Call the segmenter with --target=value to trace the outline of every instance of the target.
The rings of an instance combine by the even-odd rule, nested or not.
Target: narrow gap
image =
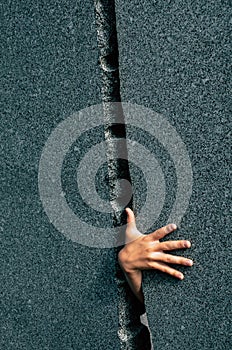
[[[112,141],[116,139],[124,140],[123,144],[124,154],[127,153],[125,120],[122,107],[120,93],[119,64],[119,57],[117,35],[116,25],[115,0],[94,0],[99,53],[99,63],[101,71],[102,81],[102,96],[105,124],[105,139],[107,147],[107,156],[109,183],[110,199],[114,210],[113,223],[115,227],[126,223],[125,211],[122,211],[118,199],[120,196],[120,189],[118,180],[119,176],[131,183],[129,167],[128,161],[120,161],[119,157],[120,151],[118,147],[122,147],[122,143],[118,144]],[[123,273],[117,261],[117,257],[118,253],[121,248],[115,248],[116,268],[116,280],[118,292],[118,311],[119,323],[118,334],[121,346],[121,350],[150,350],[151,346],[150,335],[147,327],[141,322],[140,317],[145,311],[145,307],[139,302],[130,289]],[[132,197],[128,206],[132,208],[133,198]]]

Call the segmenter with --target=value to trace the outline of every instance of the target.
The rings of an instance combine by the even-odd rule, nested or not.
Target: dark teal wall
[[[39,162],[45,144],[51,132],[74,112],[101,102],[102,96],[93,1],[33,1],[6,2],[3,6],[2,39],[3,56],[1,70],[2,81],[1,166],[1,234],[2,238],[1,261],[1,326],[0,349],[47,349],[70,350],[119,349],[119,322],[124,326],[134,311],[129,302],[125,307],[124,283],[117,274],[115,249],[90,248],[68,240],[50,223],[39,194],[38,181]],[[182,269],[186,276],[185,280],[180,282],[152,271],[144,274],[143,286],[147,313],[155,349],[230,350],[230,276],[229,179],[229,77],[231,8],[226,1],[123,1],[116,0],[116,7],[119,48],[121,95],[123,101],[147,107],[163,116],[175,129],[186,146],[193,172],[192,194],[188,208],[174,237],[191,239],[192,249],[182,254],[189,255],[196,262],[191,269]],[[170,159],[164,148],[143,132],[130,129],[129,134],[154,154],[164,170]],[[165,225],[175,194],[175,167],[170,163],[166,175],[166,200],[162,214],[155,223],[157,227]],[[135,180],[135,206],[139,209],[146,201],[146,186],[142,172],[131,166],[132,176]],[[86,207],[76,207],[77,213],[87,220]],[[130,332],[120,335],[133,343],[136,336]],[[67,163],[64,182],[70,185],[69,168]],[[88,146],[88,140],[82,139],[81,150]],[[99,193],[106,189],[99,179]],[[140,323],[126,328],[131,330]],[[98,142],[104,137],[100,132]],[[146,114],[140,124],[146,122]]]
[[[154,349],[173,350],[182,349],[193,350],[201,349],[208,350],[231,349],[231,342],[229,338],[231,315],[229,311],[231,286],[230,259],[231,231],[229,221],[229,160],[230,156],[229,91],[231,48],[230,36],[231,16],[231,5],[226,1],[135,1],[123,1],[117,0],[116,6],[120,61],[121,94],[122,100],[143,105],[163,115],[176,130],[185,144],[191,161],[193,173],[193,188],[188,210],[183,218],[178,230],[172,237],[186,238],[192,240],[192,249],[182,254],[192,257],[196,264],[190,269],[181,269],[186,275],[185,280],[180,282],[166,276],[153,272],[145,273],[143,285],[149,322],[153,337]],[[156,225],[164,226],[167,218],[163,216]],[[167,194],[173,191],[171,184],[166,180]],[[148,140],[147,145],[157,153],[156,144],[152,145]],[[162,163],[163,150],[160,150],[160,162]]]
[[[3,4],[3,18],[1,22],[3,38],[1,45],[3,49],[1,72],[2,81],[1,100],[1,256],[1,325],[0,348],[5,350],[86,349],[114,349],[119,348],[117,306],[117,288],[114,280],[115,270],[115,252],[111,249],[93,249],[68,241],[49,221],[39,197],[38,184],[38,172],[40,159],[44,145],[53,129],[63,120],[81,109],[101,102],[100,88],[101,84],[98,66],[98,52],[93,1],[48,1],[8,1]]]

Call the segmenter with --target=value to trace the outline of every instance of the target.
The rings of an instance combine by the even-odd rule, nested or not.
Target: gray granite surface
[[[49,221],[40,199],[38,189],[38,167],[44,145],[54,128],[62,121],[73,113],[91,105],[101,102],[101,80],[98,65],[98,52],[93,1],[74,1],[70,0],[52,1],[17,1],[4,1],[1,22],[3,39],[1,43],[3,50],[1,70],[2,85],[1,96],[1,285],[1,324],[0,349],[5,350],[46,350],[119,349],[118,326],[117,287],[115,281],[115,268],[116,252],[112,249],[103,249],[89,248],[67,240]],[[86,208],[79,206],[79,215],[84,213]]]
[[[2,39],[1,80],[1,184],[1,266],[0,349],[36,350],[141,349],[148,348],[143,339],[147,339],[146,328],[142,328],[138,318],[140,305],[134,301],[116,264],[117,249],[90,248],[68,240],[50,222],[39,196],[38,181],[39,162],[44,145],[54,128],[74,112],[101,102],[105,92],[98,63],[99,56],[94,11],[94,1],[17,1],[6,1],[3,5],[1,28]],[[181,282],[154,272],[145,273],[143,285],[149,324],[152,334],[154,349],[186,350],[201,349],[226,350],[231,348],[230,312],[231,276],[230,270],[229,181],[230,136],[229,131],[229,83],[231,7],[227,1],[131,1],[116,0],[116,5],[121,93],[122,100],[141,105],[161,114],[174,127],[186,146],[193,170],[193,189],[189,207],[175,235],[180,238],[189,238],[192,242],[192,250],[184,253],[194,258],[195,264],[192,269],[183,269],[187,279]],[[173,204],[177,183],[173,161],[165,148],[143,128],[129,127],[127,137],[144,145],[150,152],[155,154],[165,175],[167,191],[161,216],[154,222],[153,229],[165,224]],[[75,163],[70,166],[73,155],[71,149],[64,165],[62,183],[71,207],[85,222],[109,226],[109,216],[94,217],[74,192]],[[146,200],[146,180],[139,167],[129,164],[134,188],[134,205],[138,213]],[[97,135],[85,134],[79,141],[80,157],[88,150],[89,144],[105,139],[101,129]],[[102,66],[114,79],[114,56],[110,65],[102,50]],[[107,184],[101,167],[97,186],[104,199]],[[146,120],[146,110],[140,124],[144,126]]]
[[[185,1],[138,0],[126,1],[116,0],[116,7],[119,48],[120,77],[122,101],[126,101],[147,107],[161,114],[174,127],[185,144],[192,164],[193,176],[192,194],[188,209],[173,237],[190,239],[192,243],[192,250],[181,253],[191,257],[196,262],[192,268],[181,268],[185,275],[185,281],[178,281],[153,271],[144,273],[143,285],[149,324],[152,333],[154,349],[185,350],[210,350],[231,349],[231,249],[231,226],[229,221],[230,205],[229,165],[231,149],[230,142],[230,108],[229,99],[230,93],[229,84],[231,73],[230,67],[231,53],[230,31],[231,27],[231,3],[227,1],[211,1],[207,0]],[[147,135],[142,136],[135,130],[133,135],[156,155],[161,163],[165,161],[165,150],[156,148],[160,146]],[[168,212],[175,182],[169,181],[170,173],[166,172],[165,176],[169,201],[165,204]],[[164,225],[168,219],[165,210],[153,229]],[[134,194],[144,202],[144,185]],[[141,136],[147,140],[141,141]]]

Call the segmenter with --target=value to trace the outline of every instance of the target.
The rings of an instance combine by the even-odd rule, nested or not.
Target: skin
[[[183,240],[160,242],[160,239],[164,238],[166,235],[176,230],[177,226],[174,224],[170,224],[155,231],[148,235],[145,235],[138,231],[134,214],[131,209],[126,208],[127,216],[126,243],[123,249],[119,252],[118,257],[119,263],[133,292],[140,301],[144,304],[144,298],[142,290],[142,270],[153,269],[161,271],[181,280],[184,280],[184,275],[179,271],[171,267],[169,264],[177,264],[187,266],[193,266],[193,261],[187,258],[170,254],[170,251],[180,249],[191,248],[191,244],[188,240]]]

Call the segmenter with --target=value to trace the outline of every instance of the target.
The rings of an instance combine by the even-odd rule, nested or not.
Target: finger
[[[126,208],[127,218],[127,225],[125,239],[125,243],[127,244],[133,241],[142,236],[143,236],[143,234],[139,232],[136,226],[136,221],[135,216],[133,212],[130,208]]]
[[[155,231],[149,235],[153,240],[159,240],[163,238],[168,234],[172,232],[177,229],[177,226],[174,224],[170,224],[168,225],[163,227]]]
[[[166,273],[172,276],[181,280],[185,279],[184,278],[184,275],[179,271],[171,267],[164,263],[160,262],[154,262],[152,268],[156,269],[164,273]]]
[[[159,243],[154,246],[154,250],[158,251],[169,251],[179,249],[184,249],[192,247],[190,241],[186,240],[180,240],[178,241],[168,241]]]
[[[162,253],[158,252],[155,252],[151,254],[151,258],[155,260],[153,261],[158,261],[173,264],[177,264],[187,266],[191,266],[193,265],[193,261],[190,259],[189,259],[182,257],[169,254]]]

